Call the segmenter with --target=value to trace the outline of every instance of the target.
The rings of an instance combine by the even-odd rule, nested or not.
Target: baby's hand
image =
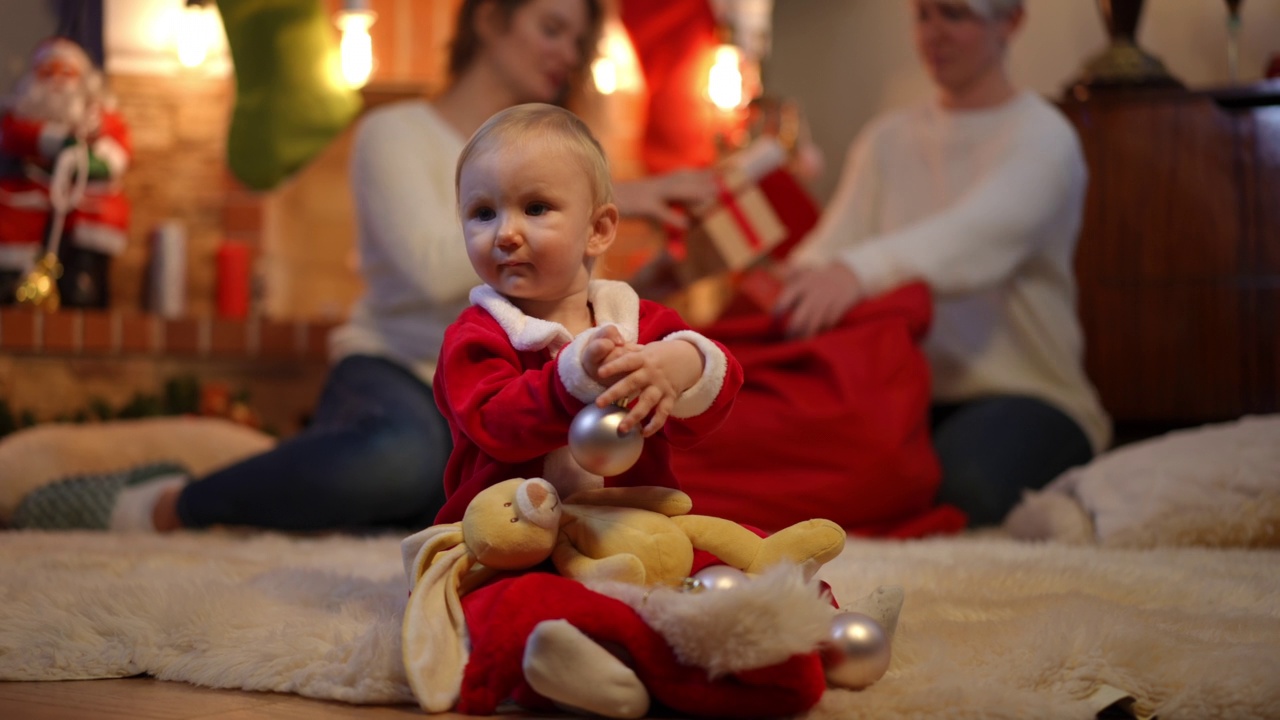
[[[608,325],[599,329],[587,343],[582,353],[582,362],[584,370],[588,376],[593,380],[607,386],[616,381],[601,376],[600,367],[618,356],[621,352],[625,352],[625,342],[618,328],[613,325]]]
[[[626,432],[649,418],[643,429],[644,437],[651,436],[662,428],[680,394],[694,385],[702,375],[704,362],[701,352],[691,343],[683,340],[653,342],[642,346],[630,345],[621,347],[597,368],[603,377],[617,377],[597,399],[596,404],[601,407],[630,398],[634,398],[627,415],[619,424],[619,432]]]

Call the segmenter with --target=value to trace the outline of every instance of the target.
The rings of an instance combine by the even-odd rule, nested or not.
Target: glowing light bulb
[[[642,81],[638,60],[625,30],[617,20],[606,20],[598,47],[597,56],[591,66],[593,81],[598,92],[604,95],[608,95],[618,92],[631,92],[640,88]]]
[[[218,21],[214,9],[206,5],[189,3],[182,10],[178,16],[175,35],[177,56],[181,65],[187,68],[195,68],[201,66],[207,58],[214,42],[218,27]]]
[[[337,15],[335,22],[342,32],[340,43],[340,54],[342,74],[349,87],[358,88],[366,84],[373,71],[373,61],[372,40],[368,30],[376,19],[376,13],[366,9],[341,10]]]
[[[710,70],[708,80],[708,94],[713,103],[719,108],[727,111],[741,106],[743,99],[743,77],[741,69],[741,53],[735,45],[723,44],[716,49],[714,62]]]
[[[618,90],[618,75],[617,66],[612,58],[601,56],[592,61],[591,70],[596,89],[603,95],[610,95]]]

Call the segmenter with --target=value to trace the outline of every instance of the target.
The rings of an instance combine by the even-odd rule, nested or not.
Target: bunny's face
[[[494,569],[524,569],[538,564],[550,556],[558,536],[562,507],[554,487],[541,478],[525,479],[516,478],[486,488],[471,501],[463,518],[462,527],[465,543],[481,564]]]

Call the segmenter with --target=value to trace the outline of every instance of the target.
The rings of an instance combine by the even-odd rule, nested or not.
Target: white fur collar
[[[471,303],[484,309],[499,323],[516,349],[522,351],[549,349],[554,354],[574,339],[562,324],[528,316],[507,299],[487,285],[481,285],[472,289],[469,296]],[[597,327],[610,323],[616,324],[627,342],[634,342],[638,339],[639,297],[626,282],[607,280],[591,280],[588,289],[588,299],[592,305]]]

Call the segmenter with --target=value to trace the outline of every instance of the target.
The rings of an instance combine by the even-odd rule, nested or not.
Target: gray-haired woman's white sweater
[[[815,264],[838,258],[855,272],[867,295],[877,295],[918,279],[928,283],[935,296],[935,318],[924,347],[933,371],[933,395],[938,402],[957,402],[993,394],[1019,394],[1037,397],[1063,410],[1083,428],[1097,452],[1110,444],[1110,422],[1083,370],[1083,335],[1077,316],[1073,263],[1088,174],[1074,129],[1053,106],[1028,91],[994,108],[953,112],[933,102],[887,114],[865,128],[849,153],[838,187],[820,222],[795,253],[798,263]]]

